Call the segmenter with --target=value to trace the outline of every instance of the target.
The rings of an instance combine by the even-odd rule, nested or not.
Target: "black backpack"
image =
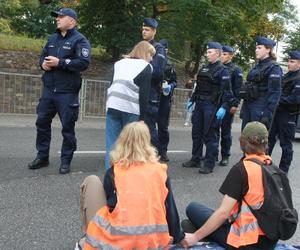
[[[286,173],[273,164],[267,165],[256,159],[252,158],[248,160],[256,163],[260,165],[262,170],[262,174],[264,190],[264,202],[259,209],[254,209],[244,200],[250,209],[253,214],[257,219],[259,226],[270,240],[287,240],[291,238],[294,234],[296,230],[298,221],[298,215],[297,210],[293,208],[292,197],[292,193]]]

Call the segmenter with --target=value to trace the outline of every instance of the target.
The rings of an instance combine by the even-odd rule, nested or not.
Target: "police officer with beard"
[[[159,140],[158,148],[158,152],[161,161],[166,162],[170,161],[167,155],[167,150],[169,142],[169,133],[168,129],[170,117],[172,98],[174,90],[177,85],[177,78],[176,74],[175,67],[167,57],[167,61],[164,72],[164,81],[162,85],[162,92],[160,97],[158,115],[158,123],[157,121],[158,129],[158,142]],[[168,48],[168,41],[165,39],[163,39],[158,42],[164,46],[167,56]]]
[[[231,132],[234,115],[238,108],[240,101],[239,94],[240,90],[243,80],[243,76],[240,68],[233,63],[232,60],[234,56],[234,50],[231,46],[224,45],[222,48],[222,52],[221,61],[223,65],[227,67],[231,76],[231,83],[233,96],[232,100],[230,104],[230,108],[229,112],[226,112],[225,116],[222,121],[221,126],[221,131],[220,135],[221,141],[221,155],[222,157],[219,163],[220,166],[227,166],[228,164],[230,154],[230,150],[232,143],[232,137]]]
[[[151,137],[151,141],[152,145],[158,149],[158,133],[156,125],[157,123],[158,113],[159,101],[164,74],[164,69],[166,61],[166,57],[165,48],[159,43],[154,40],[156,34],[157,26],[158,28],[158,23],[155,19],[151,18],[144,18],[142,29],[142,35],[143,39],[151,43],[156,49],[156,53],[153,58],[151,62],[153,69],[150,92],[149,97],[149,102],[147,110],[144,121],[148,126],[150,131]]]
[[[273,48],[276,44],[274,41],[265,37],[256,37],[256,48],[255,52],[258,62],[256,66],[248,72],[246,84],[241,88],[240,97],[244,99],[240,114],[242,121],[242,130],[248,122],[255,121],[259,121],[264,124],[269,130],[273,115],[279,100],[281,91],[282,68],[276,63],[276,57],[273,52]]]
[[[288,66],[288,73],[284,75],[282,82],[282,93],[280,99],[279,104],[276,111],[270,132],[269,137],[269,154],[271,154],[276,143],[276,139],[279,138],[281,149],[282,147],[282,153],[279,168],[287,173],[293,158],[293,146],[292,142],[295,136],[295,130],[297,118],[299,113],[300,105],[300,51],[292,51],[289,53]]]
[[[68,8],[63,8],[59,10],[50,12],[52,16],[56,17],[57,32],[50,36],[42,52],[39,63],[44,72],[42,79],[44,86],[42,94],[37,109],[37,119],[36,124],[37,130],[36,147],[38,152],[36,158],[28,164],[29,169],[37,169],[48,166],[49,162],[49,154],[51,138],[51,122],[55,115],[58,114],[62,125],[62,129],[63,141],[61,151],[61,164],[59,170],[59,174],[65,174],[70,172],[70,166],[73,154],[76,149],[75,124],[77,120],[79,111],[79,99],[78,95],[81,87],[81,72],[87,69],[90,62],[90,43],[83,35],[76,30],[77,16],[76,12],[72,9]]]
[[[221,121],[229,110],[229,107],[232,96],[230,77],[228,69],[220,62],[220,58],[222,51],[222,45],[217,42],[209,42],[208,45],[206,55],[209,63],[201,68],[198,73],[196,82],[197,86],[191,98],[192,102],[195,102],[195,108],[192,117],[192,139],[193,141],[192,156],[191,160],[183,163],[183,166],[188,168],[193,167],[199,168],[199,173],[204,174],[210,174],[215,166],[215,162],[218,152],[218,132]],[[204,142],[206,147],[206,153],[204,163],[200,164],[202,142]]]

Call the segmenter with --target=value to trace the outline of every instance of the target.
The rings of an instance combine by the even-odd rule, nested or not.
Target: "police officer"
[[[150,131],[151,137],[151,141],[152,145],[158,149],[158,133],[156,125],[157,121],[159,101],[163,79],[164,71],[166,60],[165,48],[159,43],[154,40],[156,33],[158,23],[155,19],[151,18],[144,18],[142,29],[142,35],[143,39],[151,43],[156,49],[156,53],[153,58],[151,62],[153,69],[149,99],[149,103],[148,108],[144,121],[148,126]]]
[[[232,100],[230,103],[230,108],[229,112],[226,112],[225,116],[222,121],[221,126],[221,155],[222,157],[219,163],[220,166],[227,166],[230,154],[230,150],[232,143],[232,138],[231,131],[234,115],[237,111],[240,100],[239,96],[239,92],[243,81],[243,76],[240,68],[233,63],[232,60],[234,56],[234,49],[231,47],[226,45],[222,47],[222,52],[221,61],[223,65],[227,67],[231,76],[231,84],[233,96]]]
[[[81,87],[81,77],[80,72],[86,70],[90,62],[90,43],[83,35],[76,30],[77,14],[73,9],[67,8],[63,8],[59,10],[50,12],[52,16],[56,17],[57,32],[49,38],[42,52],[39,63],[44,72],[42,78],[44,86],[41,98],[37,107],[37,119],[36,124],[37,130],[36,147],[38,152],[35,160],[28,164],[29,169],[37,169],[49,165],[49,153],[51,137],[51,123],[54,116],[58,113],[62,126],[63,141],[61,151],[61,163],[59,171],[60,174],[65,174],[70,172],[70,164],[73,157],[73,154],[76,149],[75,124],[77,120],[79,111],[79,103],[78,94]]]
[[[158,113],[158,123],[157,121],[158,129],[158,137],[159,141],[158,148],[158,152],[161,161],[166,162],[170,161],[167,155],[167,150],[169,142],[169,133],[168,129],[170,116],[172,97],[174,90],[177,85],[177,79],[176,75],[175,66],[171,63],[169,59],[167,58],[164,74],[164,81],[162,85],[162,92],[160,98]],[[167,56],[168,48],[168,41],[165,39],[163,39],[158,42],[164,46]]]
[[[280,99],[279,104],[277,108],[272,125],[269,136],[269,154],[271,155],[273,149],[276,143],[276,139],[279,138],[281,149],[282,147],[282,153],[279,168],[287,173],[291,164],[293,156],[293,146],[292,142],[294,138],[295,134],[295,129],[296,125],[297,117],[299,113],[300,105],[300,51],[292,51],[289,53],[288,66],[288,73],[284,75],[282,83],[282,93]]]
[[[258,59],[257,65],[252,69],[250,71],[247,76],[247,80],[241,90],[240,95],[242,99],[244,99],[240,115],[242,119],[242,130],[249,121],[260,121],[269,129],[274,111],[278,103],[280,97],[281,87],[282,69],[276,62],[276,57],[272,50],[276,43],[272,40],[265,37],[256,37],[256,59]]]
[[[191,98],[193,102],[196,102],[192,118],[192,138],[193,142],[192,157],[190,161],[183,163],[183,167],[199,167],[199,173],[208,174],[212,172],[215,165],[215,160],[218,153],[218,139],[217,135],[221,121],[229,110],[229,103],[232,97],[230,78],[228,69],[220,62],[220,58],[222,50],[222,46],[217,42],[209,42],[208,45],[206,55],[209,63],[201,68],[198,73],[196,82],[197,84],[196,88]],[[203,166],[200,162],[202,141],[204,141],[206,148],[206,153]]]

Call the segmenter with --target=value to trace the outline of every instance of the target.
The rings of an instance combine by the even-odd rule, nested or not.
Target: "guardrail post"
[[[81,122],[83,119],[85,110],[84,109],[85,105],[86,93],[86,80],[84,79],[82,79],[82,84],[79,99],[80,97],[80,113],[79,118]]]

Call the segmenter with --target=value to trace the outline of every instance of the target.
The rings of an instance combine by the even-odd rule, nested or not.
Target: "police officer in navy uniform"
[[[73,9],[67,8],[63,8],[59,10],[50,12],[52,16],[56,17],[57,32],[49,38],[42,52],[39,63],[44,72],[42,79],[44,86],[42,94],[37,107],[37,119],[36,124],[37,130],[36,147],[38,152],[35,160],[28,164],[29,169],[37,169],[49,165],[49,153],[51,137],[51,123],[54,116],[58,113],[62,126],[63,141],[61,151],[61,164],[59,170],[59,174],[65,174],[70,172],[70,164],[73,157],[73,154],[76,149],[75,124],[77,120],[79,111],[79,99],[78,94],[81,87],[81,72],[87,69],[90,62],[90,51],[91,49],[89,41],[80,33],[76,30],[77,14]]]
[[[271,155],[274,147],[276,143],[276,139],[279,138],[281,149],[282,147],[282,153],[279,168],[287,173],[291,164],[293,157],[293,146],[292,142],[295,136],[296,123],[300,108],[300,51],[292,51],[289,53],[288,66],[288,73],[284,75],[282,82],[282,93],[280,99],[279,104],[276,111],[270,132],[269,137],[269,154]]]
[[[209,42],[208,45],[206,55],[209,63],[201,68],[198,73],[196,82],[197,86],[191,98],[192,102],[195,102],[195,108],[192,117],[192,139],[193,141],[192,156],[191,160],[183,163],[183,167],[195,167],[199,168],[199,173],[208,174],[212,172],[215,165],[215,160],[218,153],[218,132],[221,121],[229,110],[229,106],[232,95],[229,70],[220,62],[220,58],[222,51],[222,47],[220,43],[216,42]],[[204,141],[206,148],[206,152],[204,162],[202,165],[200,162],[202,141]]]
[[[168,129],[170,116],[171,107],[173,92],[177,85],[177,78],[174,63],[173,65],[167,57],[167,60],[164,72],[164,81],[162,85],[162,92],[160,98],[158,113],[158,123],[157,121],[158,129],[158,142],[159,140],[158,148],[158,152],[161,161],[166,162],[170,161],[167,155],[167,150],[169,142],[169,133]],[[168,41],[165,39],[163,39],[158,42],[164,46],[167,56],[168,48]]]
[[[247,80],[241,89],[240,96],[244,101],[241,109],[240,116],[242,119],[242,130],[249,121],[261,121],[269,130],[272,120],[273,114],[280,98],[281,88],[282,69],[276,62],[276,57],[273,52],[273,48],[276,44],[274,41],[265,37],[256,37],[256,59],[258,59],[257,65],[252,69],[250,71],[247,76]]]
[[[158,149],[158,133],[156,123],[157,125],[158,112],[159,102],[164,74],[164,70],[166,61],[166,57],[165,48],[159,43],[154,40],[156,33],[158,23],[155,19],[151,18],[144,18],[142,29],[142,35],[143,39],[151,43],[156,49],[156,53],[153,58],[151,62],[153,69],[149,99],[148,111],[147,112],[144,121],[148,126],[150,131],[151,137],[151,141],[152,145]]]
[[[232,143],[232,137],[231,132],[234,115],[238,108],[240,101],[239,94],[241,86],[243,81],[243,77],[241,69],[236,65],[232,61],[234,54],[234,49],[227,45],[222,46],[222,52],[221,61],[223,65],[227,67],[231,76],[231,85],[232,89],[233,97],[230,103],[230,108],[229,112],[226,112],[225,116],[222,121],[221,126],[221,131],[220,135],[221,139],[221,155],[222,157],[219,163],[220,166],[227,166],[230,154],[230,150]]]

